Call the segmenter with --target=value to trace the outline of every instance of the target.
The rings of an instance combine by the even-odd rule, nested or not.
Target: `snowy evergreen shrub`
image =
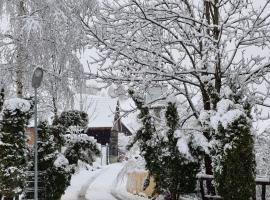
[[[79,160],[83,162],[91,165],[95,159],[100,153],[94,138],[84,134],[84,129],[87,124],[88,115],[78,111],[63,112],[60,117],[55,120],[52,126],[49,126],[46,122],[42,122],[39,126],[39,137],[41,141],[39,148],[39,170],[43,171],[45,172],[46,186],[46,194],[48,199],[59,200],[64,193],[66,189],[70,184],[71,177],[74,173]]]
[[[177,130],[179,120],[176,105],[173,103],[169,103],[167,107],[166,114],[166,118],[168,130],[162,140],[158,143],[156,147],[161,154],[157,156],[156,162],[159,168],[154,167],[152,170],[156,181],[158,193],[169,193],[167,198],[174,200],[178,200],[181,194],[185,194],[194,193],[196,184],[196,176],[199,171],[200,167],[199,160],[194,157],[190,152],[197,152],[197,149],[193,148],[192,140],[187,141],[187,147],[192,157],[188,158],[179,151],[178,145],[178,138],[174,137]]]
[[[252,128],[250,116],[250,110],[243,108],[249,108],[249,106],[241,106],[240,104],[236,104],[232,101],[227,99],[222,99],[217,105],[217,114],[211,118],[212,122],[216,131],[214,138],[212,151],[213,157],[214,171],[215,181],[217,185],[218,193],[226,200],[247,200],[255,197],[255,173],[256,167],[254,151],[254,141],[252,133]]]
[[[58,151],[58,146],[57,144],[58,140],[55,140],[54,136],[51,132],[56,130],[51,128],[47,122],[41,122],[39,126],[38,125],[39,131],[39,138],[40,140],[38,152],[39,160],[39,170],[45,173],[44,180],[41,182],[45,184],[46,192],[45,190],[47,199],[55,200],[59,200],[63,194],[66,189],[70,184],[71,177],[74,172],[73,166],[69,165],[68,161],[63,154]]]
[[[84,111],[71,110],[70,111],[66,111],[61,113],[61,114],[54,122],[54,124],[59,124],[65,127],[76,126],[83,127],[81,128],[86,128],[88,124],[88,117],[87,113],[83,112]]]
[[[25,181],[27,168],[27,164],[28,148],[27,149],[25,130],[29,120],[32,114],[32,106],[28,100],[17,98],[13,98],[15,99],[6,100],[3,107],[0,134],[0,184],[0,190],[3,195],[7,198],[12,198],[23,192],[25,185]]]
[[[48,192],[46,194],[48,199],[56,200],[60,200],[65,191],[70,184],[70,182],[72,174],[74,174],[75,170],[74,171],[74,166],[69,164],[69,162],[62,153],[58,153],[56,158],[53,163],[51,167],[47,169],[46,175],[48,180],[49,180],[49,184],[45,185]]]
[[[88,117],[87,113],[75,110],[70,110],[72,111],[63,112],[54,122],[52,129],[53,135],[55,135],[59,145],[62,147],[64,146],[65,148],[64,154],[68,160],[70,164],[77,165],[79,160],[88,164],[92,164],[96,156],[99,156],[100,152],[97,146],[96,141],[93,137],[91,137],[84,133],[86,128],[88,124]]]
[[[60,116],[55,118],[53,122],[51,129],[56,141],[59,150],[60,152],[61,148],[65,145],[65,138],[63,138],[65,134],[74,133],[80,134],[83,133],[88,124],[88,117],[87,113],[80,111],[74,110],[70,110],[72,111],[67,111],[63,112]]]
[[[74,164],[77,165],[79,160],[87,164],[93,165],[91,164],[95,161],[95,157],[99,156],[100,155],[100,151],[97,145],[97,144],[96,140],[92,137],[87,135],[88,134],[79,134],[74,133],[70,134],[66,134],[65,137],[66,146],[65,144],[66,149],[64,153],[70,164]]]
[[[51,126],[50,127],[50,131],[54,138],[55,144],[56,142],[56,146],[59,152],[60,150],[61,152],[61,149],[64,145],[65,143],[64,136],[66,133],[67,128],[60,124],[56,124]]]
[[[53,133],[52,135],[52,131],[50,127],[46,121],[44,121],[40,123],[38,127],[39,131],[38,132],[40,142],[39,143],[38,148],[38,152],[39,160],[38,158],[39,164],[39,170],[44,171],[45,171],[52,166],[52,164],[55,160],[58,153],[57,145]]]
[[[136,134],[134,141],[138,142],[142,155],[146,162],[146,169],[148,169],[150,174],[155,178],[156,186],[156,193],[161,194],[165,194],[167,199],[176,200],[183,194],[193,193],[195,191],[196,181],[196,176],[200,168],[199,159],[191,155],[191,152],[197,152],[197,146],[192,144],[192,140],[185,140],[188,152],[190,152],[191,157],[188,157],[180,152],[178,146],[179,139],[175,136],[177,131],[179,118],[176,106],[173,102],[168,104],[165,116],[166,120],[166,126],[156,130],[157,125],[151,116],[149,108],[143,105],[143,103],[131,93],[136,104],[140,112],[139,118],[141,119],[143,126]]]

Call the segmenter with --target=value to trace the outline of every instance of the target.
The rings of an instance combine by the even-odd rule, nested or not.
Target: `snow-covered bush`
[[[90,165],[92,164],[96,156],[98,156],[100,152],[97,146],[95,139],[83,133],[88,121],[88,117],[85,113],[77,111],[69,111],[61,114],[59,118],[55,119],[53,125],[49,126],[46,122],[42,122],[39,126],[40,129],[39,134],[40,141],[39,152],[40,159],[39,165],[39,169],[45,172],[46,186],[46,192],[47,198],[54,200],[59,200],[67,188],[70,184],[71,177],[77,167],[80,161]]]
[[[167,194],[167,199],[178,200],[181,195],[185,194],[194,193],[196,184],[196,176],[200,169],[200,165],[199,160],[197,156],[199,154],[194,154],[194,152],[197,152],[197,146],[193,144],[194,140],[185,137],[181,134],[176,135],[178,124],[179,119],[176,106],[174,103],[168,103],[167,109],[165,114],[166,120],[167,130],[161,138],[156,147],[161,154],[157,154],[156,163],[157,164],[153,169],[154,175],[156,182],[157,186],[157,192],[164,194]],[[180,139],[176,137],[177,135]]]
[[[54,124],[59,124],[67,128],[73,126],[77,126],[82,128],[86,128],[88,124],[88,117],[87,113],[83,112],[84,111],[71,110],[70,111],[66,111],[62,112],[60,116],[54,120]]]
[[[143,126],[136,134],[134,140],[138,143],[142,155],[146,162],[145,168],[149,171],[150,175],[154,177],[156,184],[156,193],[166,195],[166,199],[179,200],[180,195],[194,192],[196,184],[196,175],[199,171],[200,168],[199,157],[193,153],[198,151],[197,146],[193,144],[193,140],[190,138],[189,140],[185,139],[183,135],[176,134],[179,124],[178,126],[179,119],[176,104],[169,102],[165,114],[165,119],[166,123],[164,124],[160,121],[157,123],[151,115],[150,110],[147,106],[145,106],[141,100],[137,98],[131,93],[136,104],[140,112],[139,118],[141,119]],[[182,141],[179,149],[179,141],[182,139]],[[181,151],[185,148],[185,152]],[[182,136],[181,139],[177,138]]]
[[[17,98],[12,99],[6,100],[3,106],[2,119],[0,123],[0,161],[1,159],[0,168],[0,190],[2,194],[7,198],[12,198],[23,192],[25,185],[25,181],[27,168],[27,164],[28,148],[27,149],[25,130],[32,113],[32,105],[28,100]]]
[[[70,164],[74,164],[77,165],[79,160],[87,164],[91,165],[95,161],[95,157],[99,156],[100,154],[100,150],[97,145],[97,141],[92,137],[87,135],[88,134],[82,134],[70,133],[72,134],[67,134],[64,136],[66,144],[65,145],[66,149],[64,153]]]
[[[46,188],[48,192],[46,194],[48,199],[57,200],[59,200],[64,193],[66,189],[70,184],[71,177],[72,175],[75,171],[73,166],[69,164],[69,162],[62,153],[58,153],[56,158],[54,161],[53,166],[47,169],[46,177],[49,181],[49,184],[47,184]]]
[[[64,154],[68,160],[70,164],[77,165],[79,160],[86,163],[91,165],[95,159],[96,156],[99,156],[100,152],[97,146],[96,141],[93,137],[91,137],[84,133],[86,128],[88,124],[88,117],[87,113],[80,111],[75,110],[71,110],[62,113],[58,119],[57,117],[54,121],[55,135],[57,135],[57,130],[59,134],[57,137],[61,143],[62,147],[65,147]]]
[[[248,104],[245,106],[238,104],[237,100],[234,102],[228,99],[223,99],[218,102],[216,114],[211,117],[211,121],[212,125],[215,130],[214,140],[212,142],[212,148],[214,171],[215,180],[219,194],[226,200],[246,200],[255,197],[255,168],[256,168],[254,152],[254,141],[252,133],[252,126],[248,108]]]
[[[57,141],[52,133],[56,129],[51,129],[47,122],[41,122],[39,126],[38,125],[39,131],[39,139],[40,139],[38,151],[39,161],[39,170],[45,173],[44,179],[45,178],[44,182],[46,187],[46,195],[48,199],[56,200],[60,199],[62,195],[66,189],[70,184],[71,177],[74,172],[74,166],[69,164],[69,162],[61,152],[59,152],[57,144],[58,140]]]

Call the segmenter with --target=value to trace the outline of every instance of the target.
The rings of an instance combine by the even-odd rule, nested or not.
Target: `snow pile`
[[[54,162],[54,166],[56,167],[60,167],[58,168],[63,167],[70,165],[69,164],[69,162],[63,154],[59,153],[57,156],[57,158]]]
[[[219,124],[220,124],[226,129],[227,127],[241,116],[245,116],[245,113],[236,106],[238,105],[234,104],[231,100],[226,99],[222,99],[222,100],[218,102],[217,107],[217,111],[210,119],[211,126],[216,130],[218,129]]]
[[[4,103],[3,110],[7,110],[14,114],[15,114],[16,110],[19,110],[23,112],[27,112],[30,111],[31,107],[31,106],[28,100],[23,99],[19,98],[11,98],[13,99],[6,100]]]

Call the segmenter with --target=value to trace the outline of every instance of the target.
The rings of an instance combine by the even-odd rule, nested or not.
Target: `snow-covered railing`
[[[211,182],[214,178],[214,176],[213,175],[203,174],[198,174],[197,177],[198,181],[199,181],[201,197],[202,197],[202,200],[208,200],[223,199],[221,196],[217,195],[210,195],[208,191],[206,191],[204,184],[206,181]],[[256,186],[261,186],[262,188],[261,196],[261,200],[266,200],[266,186],[270,186],[270,178],[268,177],[257,177],[255,181],[256,182]]]

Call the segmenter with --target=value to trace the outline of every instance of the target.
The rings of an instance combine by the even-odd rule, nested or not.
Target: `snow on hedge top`
[[[217,110],[216,114],[211,117],[210,122],[212,127],[217,130],[218,128],[219,122],[224,128],[228,128],[227,127],[241,116],[245,116],[245,113],[241,110],[230,100],[226,99],[222,99],[222,100],[218,102],[217,106]]]
[[[23,112],[28,112],[30,110],[31,106],[28,100],[23,99],[19,98],[11,98],[13,99],[6,100],[4,104],[3,110],[7,110],[11,112],[15,112],[17,110],[21,110]]]
[[[90,136],[89,136],[86,134],[66,134],[64,135],[66,142],[71,143],[89,142],[91,142],[95,144],[97,141],[94,137]]]
[[[60,167],[58,168],[66,166],[70,163],[69,162],[66,157],[62,154],[58,154],[57,157],[57,158],[54,162],[54,166],[56,167]]]
[[[115,114],[117,105],[117,99],[114,98],[91,95],[84,94],[80,95],[81,94],[77,94],[75,95],[74,96],[74,109],[81,110],[87,113],[89,118],[89,122],[88,127],[95,128],[100,127],[105,128],[109,127],[113,127]]]

